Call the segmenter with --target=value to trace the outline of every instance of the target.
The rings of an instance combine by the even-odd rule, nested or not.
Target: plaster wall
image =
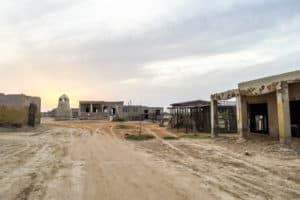
[[[279,137],[278,120],[277,107],[277,103],[276,94],[274,91],[273,93],[257,96],[246,96],[244,100],[246,101],[248,105],[250,104],[254,104],[267,103],[268,111],[269,132],[269,135],[272,137]],[[250,114],[249,105],[247,109],[248,123],[248,131],[250,131],[249,124],[250,124],[249,119]]]

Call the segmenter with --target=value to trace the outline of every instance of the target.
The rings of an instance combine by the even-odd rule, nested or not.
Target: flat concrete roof
[[[79,101],[80,104],[86,104],[84,103],[91,104],[96,104],[107,103],[105,104],[112,103],[118,103],[122,104],[125,102],[121,101],[99,101],[95,100],[87,101],[89,100],[85,100],[83,101]]]
[[[124,105],[124,107],[137,108],[143,108],[158,109],[163,109],[163,107],[159,107],[155,106],[154,107],[152,106],[138,105]]]
[[[244,82],[238,84],[240,90],[241,89],[245,89],[251,87],[259,87],[263,85],[269,85],[276,82],[287,81],[300,80],[300,70],[298,70],[296,71],[290,72],[277,75],[271,76],[266,77],[253,80]]]
[[[172,106],[201,106],[210,105],[210,101],[200,100],[195,100],[191,101],[181,102],[170,104]]]

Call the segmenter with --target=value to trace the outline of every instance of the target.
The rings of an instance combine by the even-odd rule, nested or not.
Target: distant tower
[[[55,119],[58,120],[71,120],[72,116],[72,111],[70,107],[70,101],[68,96],[64,94],[65,95],[62,95],[59,99],[58,107],[57,107],[55,115]]]

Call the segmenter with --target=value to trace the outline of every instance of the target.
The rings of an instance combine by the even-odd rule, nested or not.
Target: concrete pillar
[[[211,99],[211,136],[212,138],[216,138],[218,135],[217,131],[218,125],[218,113],[217,109],[218,101],[213,99]]]
[[[288,84],[285,82],[281,82],[281,89],[280,87],[277,91],[277,105],[278,117],[279,137],[281,143],[288,143],[291,139],[291,126],[290,111],[290,107],[289,102],[290,104],[289,97]]]
[[[93,106],[94,105],[90,104],[90,113],[94,112],[93,111]]]
[[[81,114],[81,110],[82,108],[80,103],[79,102],[79,106],[78,115],[80,119]]]
[[[244,140],[246,139],[246,135],[248,131],[248,124],[247,107],[247,103],[245,99],[246,98],[240,95],[237,95],[236,99],[237,103],[237,123],[238,133],[240,137],[240,140]]]

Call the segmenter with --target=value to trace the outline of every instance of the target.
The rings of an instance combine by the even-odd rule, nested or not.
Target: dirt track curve
[[[173,141],[161,140],[161,133],[170,134],[165,129],[161,129],[151,123],[145,124],[144,131],[157,136],[154,140],[142,142],[129,142],[122,139],[122,131],[115,128],[116,124],[107,122],[53,122],[43,125],[37,129],[29,132],[5,132],[0,134],[0,199],[56,199],[109,199],[139,200],[146,199],[170,199],[174,200],[193,199],[300,199],[300,187],[299,170],[300,163],[298,154],[287,157],[258,155],[247,157],[211,140],[196,140],[184,139]]]

